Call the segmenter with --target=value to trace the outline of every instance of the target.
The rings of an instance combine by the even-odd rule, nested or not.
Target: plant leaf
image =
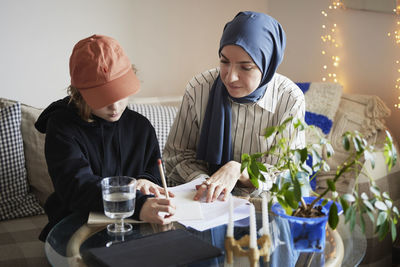
[[[347,134],[344,134],[342,138],[342,144],[343,146],[346,151],[349,151],[350,147],[350,143],[349,138]]]
[[[361,197],[363,200],[368,200],[368,195],[364,192],[362,192]]]
[[[396,226],[396,225],[392,220],[391,225],[391,231],[392,241],[394,242],[396,239],[397,233]]]
[[[259,170],[265,172],[267,172],[267,169],[265,165],[260,162],[257,161],[256,164]]]
[[[384,211],[388,210],[387,209],[387,207],[384,202],[378,200],[378,201],[375,202],[374,205],[377,209]]]
[[[379,228],[378,234],[379,238],[379,241],[382,241],[384,239],[387,234],[389,230],[389,225],[387,221],[385,221]]]
[[[325,146],[328,159],[329,158],[334,155],[334,150],[331,144],[330,143],[326,143]]]
[[[379,188],[373,185],[374,186],[370,186],[370,190],[374,195],[379,196],[380,195],[380,191]]]
[[[373,206],[368,200],[367,198],[367,200],[363,200],[364,205],[368,208],[369,211],[374,211],[375,210]]]
[[[330,190],[332,191],[336,191],[335,183],[332,179],[328,179],[327,182],[327,184]]]
[[[346,200],[342,197],[339,198],[342,208],[343,208],[344,215],[345,213],[346,215],[346,212],[349,207],[349,206]]]
[[[367,150],[364,151],[364,156],[366,161],[370,161],[372,169],[376,168],[375,167],[375,160],[373,154],[371,153]]]
[[[365,222],[364,218],[362,214],[361,213],[359,217],[360,219],[360,226],[363,233],[365,233]]]
[[[293,192],[288,190],[284,194],[285,200],[290,207],[294,209],[297,209],[298,205],[298,204],[297,200],[296,202],[294,198],[294,194]]]
[[[367,211],[367,215],[368,215],[372,223],[373,221],[374,223],[375,218],[372,212],[371,211]]]
[[[328,217],[330,227],[334,230],[334,228],[335,230],[339,221],[338,213],[336,204],[337,203],[333,202],[330,208],[329,213],[329,219]]]
[[[386,222],[387,218],[387,213],[385,212],[379,212],[377,220],[377,224],[378,226],[384,224]]]
[[[266,132],[264,136],[266,138],[270,137],[275,131],[276,133],[277,127],[275,126],[270,126],[272,127],[268,127],[266,130]]]
[[[301,194],[301,186],[298,179],[294,179],[294,196],[297,201],[299,201],[302,195]]]
[[[353,208],[353,206],[349,206],[349,207],[345,213],[345,221],[346,223],[350,221],[351,216]]]
[[[348,202],[354,202],[355,200],[354,196],[351,194],[345,193],[347,194],[345,194],[342,196],[344,200],[346,200]]]

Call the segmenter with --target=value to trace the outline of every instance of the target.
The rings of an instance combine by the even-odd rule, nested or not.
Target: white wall
[[[69,84],[68,60],[73,46],[77,41],[94,33],[110,35],[121,43],[132,62],[139,68],[138,76],[142,82],[142,89],[136,96],[174,96],[183,94],[184,87],[194,74],[218,65],[217,51],[220,36],[224,25],[240,10],[252,10],[269,13],[280,21],[287,34],[287,47],[284,61],[278,71],[296,81],[320,81],[322,76],[322,65],[326,63],[321,54],[321,26],[323,22],[321,11],[329,5],[329,0],[178,0],[71,0],[67,1],[45,0],[0,0],[0,76],[2,84],[0,91],[0,96],[18,100],[39,107],[44,107],[52,101],[65,96],[65,89]],[[400,120],[400,110],[393,108],[400,93],[394,87],[397,76],[395,60],[400,57],[400,50],[386,34],[394,30],[396,17],[390,14],[351,10],[337,11],[336,18],[343,46],[340,53],[341,63],[339,74],[346,93],[377,94],[392,109],[392,114],[388,121],[389,126],[399,141],[400,129],[397,124]]]
[[[68,60],[74,45],[79,40],[95,33],[109,35],[118,40],[138,70],[138,74],[143,86],[137,96],[159,96],[182,95],[186,84],[195,74],[218,65],[218,46],[223,27],[227,21],[232,19],[240,10],[254,10],[266,13],[267,4],[265,0],[244,1],[240,0],[109,0],[71,0],[67,1],[45,0],[0,0],[0,7],[0,74],[2,85],[0,91],[0,96],[18,100],[39,107],[45,107],[51,102],[66,95],[65,89],[69,84]]]

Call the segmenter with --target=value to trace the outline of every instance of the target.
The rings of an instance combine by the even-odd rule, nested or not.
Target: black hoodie
[[[95,116],[93,123],[82,120],[75,105],[69,102],[69,96],[53,103],[42,112],[35,124],[37,130],[46,134],[45,145],[45,155],[50,176],[54,186],[55,192],[49,196],[44,207],[50,221],[43,230],[39,238],[44,241],[51,228],[62,219],[73,212],[103,211],[103,206],[100,182],[102,178],[110,176],[121,175],[147,179],[161,186],[161,181],[156,160],[160,157],[159,146],[154,129],[150,123],[145,117],[134,111],[126,109],[119,120],[115,122],[109,122]],[[137,191],[135,211],[133,218],[138,219],[141,207],[148,196],[144,195]]]

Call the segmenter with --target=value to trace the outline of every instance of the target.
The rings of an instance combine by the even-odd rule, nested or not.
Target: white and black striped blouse
[[[265,94],[258,102],[241,104],[231,101],[232,117],[232,138],[233,160],[241,163],[241,156],[244,152],[249,154],[267,151],[275,141],[275,136],[271,136],[266,140],[264,136],[266,127],[278,125],[291,115],[304,121],[305,107],[304,95],[297,85],[284,76],[276,73],[269,83]],[[179,111],[171,128],[163,155],[167,176],[171,184],[183,184],[201,176],[209,177],[207,165],[204,161],[196,160],[196,149],[211,87],[219,74],[219,69],[213,69],[195,76],[188,84]],[[305,137],[303,132],[298,132],[293,126],[288,128],[287,135],[292,140],[291,148],[305,147]],[[270,157],[261,159],[267,166],[276,163],[277,158]]]

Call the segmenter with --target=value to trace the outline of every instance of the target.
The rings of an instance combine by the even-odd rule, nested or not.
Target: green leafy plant
[[[363,171],[364,161],[370,161],[372,169],[375,167],[374,152],[379,151],[372,145],[368,144],[367,140],[357,131],[344,133],[342,137],[342,144],[348,155],[344,162],[338,166],[334,166],[337,170],[332,178],[327,180],[327,188],[319,193],[313,191],[309,192],[317,198],[307,206],[302,197],[302,187],[309,187],[309,180],[314,179],[322,171],[329,171],[331,168],[321,155],[323,150],[328,158],[332,156],[334,152],[329,140],[320,135],[314,127],[298,120],[294,121],[294,128],[317,137],[318,143],[308,144],[303,148],[294,149],[289,146],[291,140],[285,137],[284,132],[288,124],[292,122],[294,118],[289,118],[280,125],[266,129],[265,139],[275,134],[277,142],[268,151],[252,154],[242,154],[241,171],[246,169],[253,185],[258,188],[260,180],[265,182],[265,173],[272,177],[278,173],[278,178],[270,190],[271,198],[270,203],[278,201],[288,215],[297,216],[301,209],[308,213],[322,199],[323,206],[329,201],[334,201],[329,210],[328,219],[329,225],[332,229],[336,228],[339,222],[338,209],[336,203],[340,203],[343,208],[346,223],[350,223],[352,231],[357,221],[365,233],[365,221],[364,217],[365,213],[374,224],[381,241],[391,231],[393,241],[397,236],[396,227],[399,217],[399,211],[393,204],[392,200],[387,192],[382,192],[376,184],[373,178]],[[336,183],[342,179],[346,179],[344,174],[349,172],[357,178],[362,171],[369,179],[370,196],[360,191],[356,180],[350,193],[339,194],[336,190]],[[397,154],[391,135],[386,131],[387,136],[383,148],[385,162],[389,171],[396,164]],[[278,159],[277,163],[267,168],[259,159],[264,156],[274,156]],[[312,166],[308,166],[306,162],[310,156],[312,160]]]

